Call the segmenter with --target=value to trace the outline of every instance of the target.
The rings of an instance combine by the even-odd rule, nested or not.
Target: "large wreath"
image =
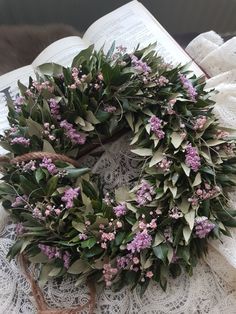
[[[235,211],[229,207],[228,190],[236,182],[234,177],[236,172],[235,143],[229,132],[219,125],[213,113],[213,103],[209,98],[211,94],[204,92],[204,80],[195,76],[183,66],[172,67],[159,58],[150,46],[142,50],[137,49],[130,55],[123,46],[117,47],[113,45],[106,56],[102,50],[97,52],[91,47],[81,52],[74,60],[71,69],[52,64],[40,66],[37,76],[37,81],[30,79],[28,88],[19,83],[21,95],[8,104],[10,127],[1,138],[1,145],[10,152],[7,156],[1,159],[2,179],[0,194],[3,206],[11,215],[16,224],[17,240],[8,253],[10,258],[22,253],[32,262],[41,264],[39,279],[44,282],[51,278],[72,274],[77,276],[79,284],[91,278],[117,291],[129,283],[132,288],[139,285],[143,294],[151,279],[158,282],[165,290],[169,274],[176,278],[184,268],[190,275],[199,258],[207,252],[209,238],[220,238],[222,234],[230,235],[228,226],[236,226]],[[140,176],[115,191],[106,192],[99,177],[91,174],[88,168],[81,167],[77,160],[102,143],[112,140],[127,132],[131,132],[130,150],[140,157]]]

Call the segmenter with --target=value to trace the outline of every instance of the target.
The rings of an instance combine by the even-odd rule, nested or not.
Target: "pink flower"
[[[109,241],[111,241],[115,239],[115,234],[110,232],[110,233],[103,232],[101,236],[101,239],[106,242]]]
[[[140,261],[138,257],[134,257],[133,260],[134,265],[135,264],[139,264]]]
[[[199,217],[195,218],[195,222],[194,225],[195,229],[195,233],[198,238],[204,238],[214,229],[215,225],[210,221],[209,221],[207,217],[203,216],[201,217]]]
[[[135,236],[131,243],[127,244],[127,250],[131,251],[132,253],[139,252],[144,249],[148,248],[151,246],[152,238],[147,232],[147,230],[143,230],[142,232],[138,232]]]
[[[162,76],[160,76],[157,80],[157,84],[161,87],[166,86],[169,82],[169,81],[166,77]]]
[[[117,268],[113,268],[110,263],[108,263],[103,265],[103,274],[104,280],[106,284],[107,288],[108,287],[112,285],[112,281],[113,277],[117,274],[118,270]]]
[[[14,201],[14,203],[13,201],[11,205],[12,207],[16,207],[20,206],[25,205],[26,202],[28,198],[27,195],[22,195],[24,196],[17,196]]]
[[[70,188],[66,190],[63,197],[62,196],[61,200],[66,203],[66,208],[72,208],[74,206],[74,202],[73,201],[78,197],[80,190],[80,188],[74,188],[76,189]]]
[[[114,207],[113,206],[113,210],[116,216],[119,217],[124,216],[126,214],[127,210],[126,204],[123,202],[118,205]]]
[[[194,88],[190,80],[188,79],[187,78],[184,74],[179,74],[179,78],[181,83],[182,83],[183,87],[186,91],[187,95],[190,99],[191,101],[195,102],[196,100],[197,93],[195,87]]]
[[[200,157],[198,153],[197,148],[193,147],[192,148],[192,144],[188,144],[187,148],[185,149],[186,153],[185,158],[185,164],[195,172],[197,172],[201,166]]]
[[[131,64],[137,71],[145,73],[151,72],[151,68],[147,65],[147,63],[143,61],[140,59],[139,59],[134,55],[132,55],[131,58]]]
[[[154,188],[147,182],[143,180],[142,179],[141,184],[136,194],[136,201],[140,207],[152,201],[154,193]]]
[[[162,130],[163,126],[163,121],[154,115],[149,119],[148,123],[149,122],[150,123],[150,127],[151,131],[155,134],[158,139],[163,139],[165,135],[164,131]]]
[[[62,120],[64,121],[61,121],[60,126],[66,131],[65,134],[71,141],[73,144],[77,144],[82,145],[84,144],[86,140],[86,136],[82,133],[77,132],[73,125],[66,120]]]
[[[59,105],[55,99],[51,98],[49,101],[49,105],[51,112],[52,116],[57,120],[61,120],[60,110],[60,106]]]
[[[55,165],[52,161],[52,159],[44,157],[42,161],[43,162],[38,165],[41,167],[47,169],[49,173],[53,175],[57,173],[58,171]]]
[[[146,277],[151,279],[153,276],[154,275],[152,271],[148,271],[146,274]]]
[[[11,146],[12,145],[16,144],[21,145],[25,147],[29,147],[30,143],[30,139],[26,139],[25,137],[17,137],[13,138],[10,142]]]

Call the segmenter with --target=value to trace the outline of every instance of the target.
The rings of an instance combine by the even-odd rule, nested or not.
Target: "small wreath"
[[[228,227],[236,227],[235,210],[230,209],[228,191],[235,183],[236,166],[235,143],[228,130],[219,126],[213,111],[214,104],[209,98],[211,94],[204,91],[204,78],[198,78],[182,66],[170,67],[153,50],[153,44],[142,50],[138,48],[130,55],[123,46],[115,48],[114,44],[106,55],[102,50],[95,52],[92,46],[75,57],[71,68],[64,68],[55,64],[45,64],[38,68],[37,81],[30,79],[28,88],[19,83],[21,94],[12,103],[8,102],[10,127],[1,138],[1,145],[10,153],[1,159],[2,179],[0,194],[3,205],[16,223],[17,240],[8,253],[10,259],[23,252],[31,262],[40,264],[39,280],[43,281],[71,274],[76,276],[78,285],[87,280],[92,280],[118,290],[127,284],[133,288],[138,285],[142,295],[151,280],[158,282],[164,290],[169,276],[177,277],[183,268],[190,276],[199,258],[207,252],[208,240],[230,234]],[[130,188],[122,187],[108,193],[103,191],[102,181],[87,168],[81,166],[77,160],[102,143],[113,140],[125,132],[131,132],[132,138],[130,145],[132,153],[140,156],[140,176],[128,184]]]

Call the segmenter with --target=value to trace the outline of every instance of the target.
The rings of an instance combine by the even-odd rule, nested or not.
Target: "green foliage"
[[[92,46],[82,51],[74,58],[71,69],[54,64],[44,64],[37,69],[37,82],[30,81],[27,87],[18,82],[21,95],[20,104],[8,103],[10,127],[1,138],[0,144],[8,151],[11,159],[29,152],[40,152],[65,155],[75,159],[85,154],[97,145],[127,131],[131,133],[130,150],[139,162],[140,174],[130,182],[107,195],[103,191],[101,180],[86,167],[75,167],[69,163],[48,158],[16,163],[4,162],[1,166],[3,176],[0,185],[0,197],[3,207],[10,212],[12,218],[17,224],[18,236],[8,255],[11,259],[22,253],[26,254],[31,262],[41,264],[40,280],[43,285],[50,278],[64,276],[66,272],[77,277],[77,284],[85,281],[89,276],[104,282],[103,272],[107,265],[113,269],[112,288],[117,291],[127,284],[134,288],[138,285],[142,295],[151,278],[160,283],[162,288],[166,289],[169,274],[176,278],[184,268],[190,275],[198,260],[207,250],[207,239],[220,238],[222,234],[230,235],[228,227],[236,227],[236,211],[228,206],[228,188],[236,184],[235,130],[220,128],[212,112],[214,104],[210,99],[210,94],[204,91],[204,79],[196,77],[184,67],[169,68],[153,49],[152,45],[128,55],[122,47],[116,48],[114,43],[106,55],[102,50],[95,52]],[[193,148],[193,154],[199,163],[196,169],[187,159],[189,147]],[[204,228],[204,221],[213,227],[201,237],[197,228],[198,223]],[[193,98],[186,86],[190,86],[196,93]],[[140,236],[149,237],[147,241],[137,240]],[[189,84],[184,85],[181,80],[182,74]]]

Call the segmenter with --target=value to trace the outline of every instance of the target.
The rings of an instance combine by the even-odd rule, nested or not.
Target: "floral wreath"
[[[106,285],[116,291],[127,285],[138,288],[142,295],[151,280],[158,282],[164,290],[170,275],[174,277],[179,276],[183,268],[190,276],[197,261],[207,252],[208,240],[212,238],[218,239],[223,235],[230,235],[228,227],[236,227],[236,211],[230,208],[228,193],[231,186],[235,185],[236,162],[235,153],[235,142],[227,129],[220,127],[212,111],[215,104],[209,98],[211,94],[204,91],[204,78],[198,78],[184,66],[173,67],[164,63],[156,54],[151,45],[141,51],[139,47],[130,55],[123,46],[115,47],[114,43],[108,53],[94,51],[93,46],[81,52],[75,58],[71,67],[67,68],[54,64],[46,64],[39,67],[36,80],[30,79],[28,88],[19,82],[20,95],[12,102],[8,101],[10,127],[1,138],[1,146],[9,151],[8,155],[1,158],[2,182],[0,186],[0,195],[3,207],[8,211],[15,222],[17,238],[8,255],[11,259],[22,252],[29,261],[40,265],[39,281],[45,282],[50,279],[72,274],[77,277],[77,285],[90,280]],[[99,177],[90,173],[90,169],[81,166],[77,160],[102,143],[113,139],[127,132],[131,134],[130,148],[133,154],[140,156],[140,176],[126,186],[106,193]]]

